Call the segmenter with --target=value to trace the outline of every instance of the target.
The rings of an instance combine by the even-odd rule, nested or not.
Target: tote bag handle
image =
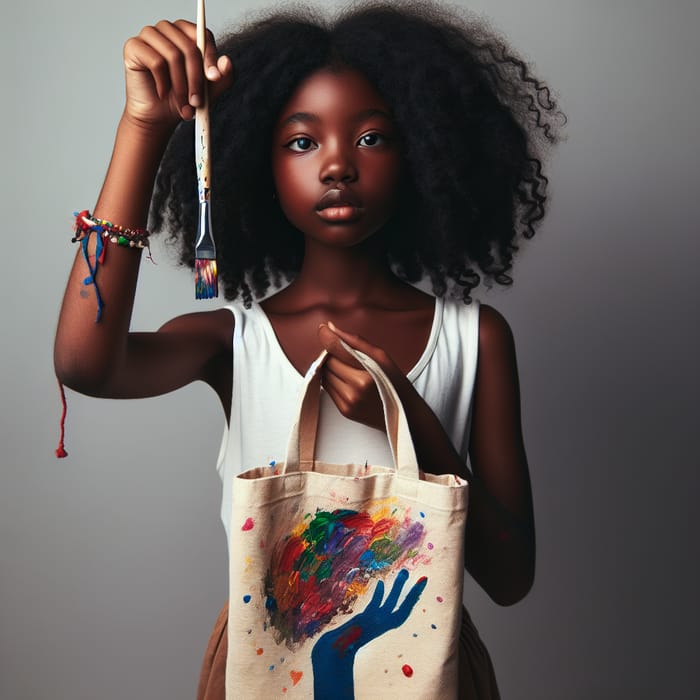
[[[417,459],[404,409],[393,385],[379,365],[371,358],[362,352],[351,347],[341,340],[344,349],[363,366],[375,382],[383,405],[386,430],[396,471],[403,477],[419,480],[419,473]],[[319,401],[321,388],[319,372],[327,354],[325,350],[311,366],[306,374],[297,418],[290,434],[284,465],[279,465],[279,473],[299,471],[300,465],[313,464],[318,425]]]

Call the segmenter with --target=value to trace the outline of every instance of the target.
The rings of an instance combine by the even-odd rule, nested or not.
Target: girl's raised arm
[[[104,308],[100,322],[95,322],[95,302],[92,294],[86,295],[83,283],[88,271],[81,254],[77,255],[67,284],[57,330],[54,354],[56,373],[60,380],[73,389],[95,396],[139,397],[164,393],[197,379],[204,379],[212,358],[221,348],[221,324],[216,322],[216,312],[188,315],[175,320],[156,333],[128,334],[140,260],[140,248],[123,248],[107,242],[110,248],[97,277]],[[174,23],[163,21],[145,29],[125,43],[126,104],[118,128],[112,157],[94,215],[131,229],[145,227],[156,172],[169,138],[181,119],[191,119],[202,98],[206,78],[213,98],[232,84],[232,68],[228,57],[217,58],[213,37],[209,37],[204,59],[196,46],[195,25],[180,19]]]

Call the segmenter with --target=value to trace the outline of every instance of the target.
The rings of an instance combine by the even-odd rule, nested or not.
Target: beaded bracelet
[[[93,217],[87,209],[80,212],[73,212],[76,219],[74,229],[75,235],[71,242],[78,242],[93,232],[97,232],[104,238],[108,238],[111,242],[123,247],[128,247],[149,248],[149,232],[144,228],[130,229],[113,223],[106,220]]]

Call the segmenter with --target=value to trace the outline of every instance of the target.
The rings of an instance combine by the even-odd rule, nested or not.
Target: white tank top
[[[227,306],[234,316],[232,401],[229,425],[225,427],[216,468],[223,482],[221,517],[228,536],[231,513],[231,488],[234,475],[249,468],[284,460],[290,430],[296,417],[303,376],[296,370],[282,350],[269,320],[259,304],[253,303],[249,310],[238,304]],[[478,354],[479,304],[475,301],[468,305],[458,300],[436,298],[433,323],[428,341],[420,359],[406,376],[437,416],[455,448],[466,462],[468,449],[472,399]],[[368,463],[391,466],[392,459],[386,434],[343,417],[324,391],[321,402],[316,458],[331,463]]]

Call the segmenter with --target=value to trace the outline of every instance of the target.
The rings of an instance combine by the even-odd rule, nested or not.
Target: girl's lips
[[[351,222],[356,220],[362,214],[362,208],[349,205],[342,205],[338,206],[329,206],[322,209],[318,209],[317,212],[320,218],[328,222]]]
[[[347,189],[334,188],[327,191],[321,198],[316,205],[316,210],[319,212],[331,209],[344,209],[349,208],[360,209],[362,204],[358,197],[352,192]]]

